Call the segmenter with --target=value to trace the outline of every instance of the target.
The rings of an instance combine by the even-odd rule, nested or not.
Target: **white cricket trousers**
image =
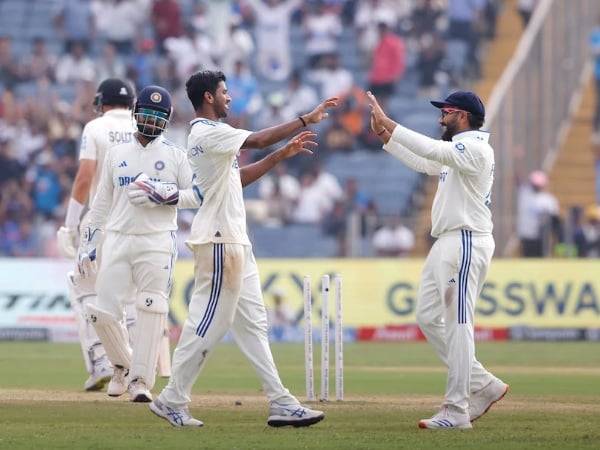
[[[182,408],[192,401],[190,397],[193,385],[215,345],[230,331],[236,343],[254,367],[262,382],[263,388],[269,401],[277,401],[284,404],[298,403],[297,401],[282,384],[273,359],[268,340],[268,330],[267,315],[262,296],[258,269],[251,247],[238,244],[224,244],[209,243],[194,246],[195,272],[195,285],[189,306],[189,312],[172,359],[172,374],[168,384],[160,394],[159,401],[173,408]]]
[[[441,359],[449,367],[444,405],[449,405],[463,413],[468,411],[470,392],[477,392],[491,382],[494,377],[475,359],[474,328],[474,313],[475,303],[482,289],[495,247],[493,235],[479,235],[467,230],[446,233],[437,239],[429,253],[422,274],[418,296],[416,316],[419,326]]]

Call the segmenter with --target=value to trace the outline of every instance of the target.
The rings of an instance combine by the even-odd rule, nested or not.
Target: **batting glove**
[[[69,228],[65,226],[61,226],[57,232],[57,244],[59,252],[62,256],[67,258],[74,259],[77,253],[77,230]]]
[[[97,249],[102,239],[102,231],[96,228],[92,229],[91,227],[85,227],[82,233],[81,242],[78,253],[78,270],[81,278],[87,278],[97,274]]]
[[[153,181],[145,174],[139,174],[136,178],[128,187],[128,198],[131,203],[136,206],[147,207],[155,207],[161,205],[176,205],[179,200],[179,189],[175,183]]]

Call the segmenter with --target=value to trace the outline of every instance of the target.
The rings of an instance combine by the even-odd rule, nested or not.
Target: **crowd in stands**
[[[228,88],[233,99],[228,120],[234,126],[258,129],[294,118],[313,107],[322,97],[341,96],[341,105],[319,129],[319,149],[317,158],[299,157],[282,166],[260,182],[257,198],[249,201],[249,219],[265,226],[280,227],[290,223],[317,224],[339,242],[339,255],[347,254],[347,233],[354,217],[362,236],[370,238],[374,255],[397,256],[407,255],[414,245],[414,235],[400,216],[380,217],[375,199],[369,197],[355,179],[337,180],[322,164],[328,153],[381,148],[377,138],[370,132],[365,92],[368,88],[393,109],[393,99],[406,76],[416,77],[419,95],[430,96],[480,77],[482,44],[494,36],[501,0],[162,0],[56,0],[47,20],[51,33],[0,33],[0,255],[23,256],[56,256],[54,233],[63,220],[65,205],[77,166],[79,140],[84,123],[95,117],[91,105],[97,84],[107,77],[127,78],[137,89],[153,83],[166,87],[174,96],[175,112],[169,131],[170,139],[184,145],[187,125],[193,114],[183,86],[189,74],[200,69],[222,69],[227,75]],[[524,21],[530,17],[535,1],[519,1]],[[189,216],[182,214],[181,229],[189,228]],[[244,152],[240,164],[252,162]]]

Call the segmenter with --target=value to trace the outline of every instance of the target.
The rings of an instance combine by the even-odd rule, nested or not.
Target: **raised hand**
[[[328,109],[333,108],[338,106],[339,101],[339,97],[333,97],[327,99],[321,103],[314,109],[309,113],[300,117],[308,124],[314,124],[318,123],[329,116]]]
[[[313,154],[312,148],[319,146],[317,142],[313,141],[314,138],[316,138],[317,134],[311,131],[304,131],[293,138],[281,149],[284,159],[290,158],[300,153]]]
[[[368,101],[371,108],[372,113],[374,117],[377,122],[381,122],[387,117],[385,113],[374,95],[368,90],[367,95]]]

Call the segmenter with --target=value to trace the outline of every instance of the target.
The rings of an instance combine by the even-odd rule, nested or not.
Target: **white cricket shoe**
[[[150,410],[156,415],[168,421],[173,427],[203,427],[203,422],[192,417],[189,412],[188,408],[175,409],[165,405],[157,399],[156,399],[149,404]]]
[[[130,381],[128,386],[128,390],[130,397],[130,401],[134,402],[138,402],[147,403],[152,402],[152,395],[148,389],[146,384],[143,378],[136,378]]]
[[[113,369],[106,355],[105,355],[98,360],[94,362],[92,372],[87,380],[85,381],[84,386],[85,391],[101,391],[104,387],[110,380],[113,375]]]
[[[494,378],[491,382],[479,391],[471,394],[470,397],[469,414],[471,422],[475,421],[486,413],[495,403],[499,401],[505,396],[509,389],[509,385],[496,378]]]
[[[117,397],[125,393],[127,390],[128,385],[127,378],[129,370],[121,366],[115,366],[113,375],[108,385],[107,392],[108,396]]]
[[[273,427],[291,426],[298,427],[306,427],[319,422],[324,419],[325,415],[324,412],[311,409],[298,403],[286,405],[278,403],[274,401],[270,405],[269,415],[267,423]]]
[[[419,421],[418,426],[423,429],[438,429],[442,430],[463,429],[471,429],[472,427],[467,413],[461,413],[455,410],[451,406],[444,405],[437,414],[430,418]]]

